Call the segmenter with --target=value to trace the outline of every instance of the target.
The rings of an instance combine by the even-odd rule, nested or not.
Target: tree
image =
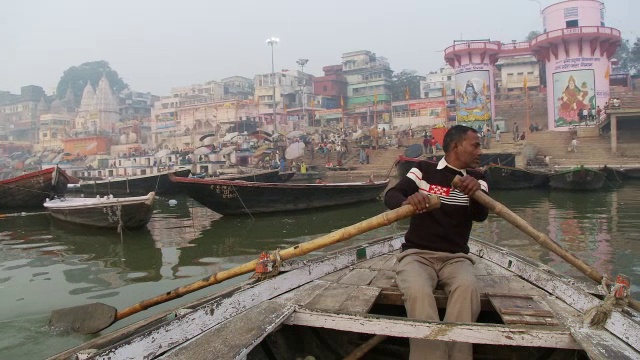
[[[95,89],[101,79],[104,75],[109,82],[114,93],[119,93],[129,87],[120,77],[116,71],[112,69],[107,61],[101,60],[100,61],[86,62],[78,66],[73,66],[65,70],[57,85],[56,92],[58,98],[64,98],[68,88],[72,90],[76,105],[79,106],[84,89],[88,81],[89,81]]]
[[[540,31],[537,31],[533,30],[535,31],[530,31],[528,35],[525,37],[524,41],[530,42],[531,41],[538,36],[542,34],[541,33]]]
[[[640,70],[640,38],[636,38],[635,43],[631,47],[629,39],[624,39],[621,43],[616,52],[614,58],[618,61],[618,65],[616,67],[616,72],[629,73],[634,73]]]
[[[406,69],[399,72],[394,73],[392,79],[392,83],[391,87],[392,91],[392,97],[393,101],[401,101],[406,99],[406,90],[408,86],[409,91],[410,99],[415,99],[420,98],[420,81],[424,78],[418,75],[416,70],[406,70]]]

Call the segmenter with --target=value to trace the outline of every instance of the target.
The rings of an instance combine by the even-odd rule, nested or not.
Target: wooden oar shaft
[[[415,212],[411,205],[404,205],[399,208],[386,212],[353,225],[335,231],[313,240],[290,247],[279,252],[280,260],[286,260],[307,254],[333,244],[341,242],[374,229],[389,225],[401,219],[412,216]],[[193,292],[244,274],[254,272],[258,263],[258,259],[214,274],[196,282],[177,288],[166,293],[140,302],[117,312],[114,321],[120,320],[139,312],[162,303],[173,300]],[[430,197],[429,211],[440,207],[440,200],[436,197]],[[275,261],[275,254],[270,257]]]
[[[533,228],[530,224],[499,202],[493,199],[482,191],[476,191],[470,196],[494,213],[510,223],[528,235],[538,243],[563,259],[575,267],[588,277],[599,283],[602,281],[603,277],[599,272],[565,249],[560,245],[549,237]],[[459,183],[459,179],[457,176],[453,183],[455,188]]]

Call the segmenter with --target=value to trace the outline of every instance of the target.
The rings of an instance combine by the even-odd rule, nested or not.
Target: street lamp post
[[[304,75],[304,66],[308,63],[308,59],[304,59],[300,58],[296,62],[301,68],[302,77],[301,88],[301,92],[302,112],[302,117],[305,118],[305,101],[304,92],[306,84],[306,79]]]
[[[266,40],[267,45],[271,46],[271,54],[272,80],[271,78],[272,84],[272,96],[273,104],[272,102],[273,110],[274,134],[277,130],[276,109],[276,83],[275,79],[274,56],[274,46],[278,44],[280,40],[276,37],[272,37]]]

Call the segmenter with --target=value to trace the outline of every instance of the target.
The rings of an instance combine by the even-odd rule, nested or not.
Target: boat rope
[[[262,252],[258,259],[256,266],[255,272],[251,277],[260,280],[265,280],[275,276],[279,274],[281,267],[282,261],[278,249],[271,254],[267,252]],[[274,260],[271,259],[273,255]]]
[[[124,225],[123,223],[121,214],[122,210],[122,205],[117,205],[116,211],[116,215],[118,220],[118,225],[117,230],[120,235],[121,242],[123,242],[123,231]]]
[[[160,174],[157,175],[155,190],[153,190],[157,193],[158,191],[160,178]]]
[[[252,220],[256,221],[255,220],[255,219],[241,198],[235,187],[235,186],[232,185],[232,189],[233,189],[237,197],[243,206],[247,213],[251,216]]]
[[[604,289],[604,292],[607,293],[605,299],[595,306],[586,311],[584,317],[585,322],[588,322],[591,327],[598,328],[602,328],[605,324],[614,309],[619,308],[624,308],[628,304],[630,296],[630,283],[629,278],[623,275],[618,275],[615,285],[608,291],[608,285],[610,282],[605,276],[603,279],[601,285]]]
[[[125,177],[127,192],[128,194],[129,192],[129,186],[128,177],[129,176]]]

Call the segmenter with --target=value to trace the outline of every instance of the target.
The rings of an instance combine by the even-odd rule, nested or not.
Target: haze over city
[[[444,64],[442,50],[458,39],[490,39],[504,42],[521,41],[533,30],[543,31],[539,10],[551,4],[556,0],[489,0],[481,2],[467,0],[441,1],[403,0],[393,2],[328,0],[316,3],[287,0],[271,1],[210,1],[198,0],[186,2],[116,0],[102,3],[76,0],[36,1],[3,3],[0,16],[0,90],[19,93],[21,86],[32,84],[42,86],[48,94],[52,93],[64,70],[87,61],[106,60],[134,90],[166,95],[172,86],[180,86],[237,75],[249,77],[271,71],[270,48],[264,43],[268,37],[277,36],[282,40],[275,50],[275,69],[295,69],[298,57],[310,59],[305,71],[322,76],[322,66],[340,63],[342,52],[366,49],[388,58],[393,70],[412,69],[421,74],[436,70]],[[621,30],[623,39],[635,39],[640,33],[640,23],[632,21],[632,14],[640,13],[640,2],[629,0],[605,0],[606,25]]]

